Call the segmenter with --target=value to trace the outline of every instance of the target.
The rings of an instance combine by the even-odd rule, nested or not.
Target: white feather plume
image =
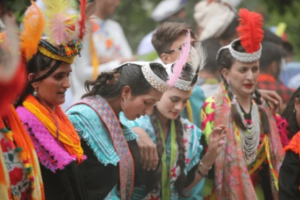
[[[206,62],[207,55],[205,51],[201,42],[197,42],[196,45],[191,47],[188,61],[191,65],[195,73],[199,72],[199,70],[202,70]]]

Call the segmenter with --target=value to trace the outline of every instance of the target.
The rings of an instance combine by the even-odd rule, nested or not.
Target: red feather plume
[[[262,15],[254,12],[252,12],[246,9],[240,9],[239,14],[240,18],[239,21],[240,23],[237,29],[241,42],[242,45],[248,53],[253,53],[259,50],[260,48],[260,44],[263,38],[264,34],[263,30],[262,29],[263,23],[263,19]]]
[[[85,22],[86,18],[85,8],[86,6],[86,2],[87,4],[86,0],[80,0],[80,6],[81,18],[79,22],[80,31],[79,33],[79,37],[82,41],[83,39],[83,38],[86,32]]]

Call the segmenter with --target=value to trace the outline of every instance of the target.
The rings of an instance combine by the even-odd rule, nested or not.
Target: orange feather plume
[[[263,23],[263,19],[262,15],[254,12],[252,12],[246,9],[240,9],[239,14],[240,17],[239,21],[240,23],[237,29],[241,42],[242,45],[248,53],[253,53],[259,50],[260,49],[260,45],[263,38],[264,33],[262,29]]]
[[[31,0],[32,5],[28,10],[23,20],[24,28],[24,29],[21,35],[21,47],[22,53],[24,53],[27,60],[31,59],[33,55],[35,55],[36,54],[38,49],[38,45],[43,33],[45,25],[45,20],[43,15],[38,6],[32,1]]]

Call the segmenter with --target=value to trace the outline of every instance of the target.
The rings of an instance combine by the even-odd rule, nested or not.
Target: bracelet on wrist
[[[207,174],[203,174],[199,168],[198,167],[197,172],[201,177],[205,178],[209,175]]]
[[[203,164],[201,160],[199,164],[201,164],[199,165],[208,170],[209,170],[213,167],[208,167]]]

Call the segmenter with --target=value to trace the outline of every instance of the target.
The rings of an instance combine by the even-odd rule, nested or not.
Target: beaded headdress
[[[157,76],[152,70],[150,66],[150,63],[142,63],[141,66],[142,71],[145,78],[151,85],[153,87],[156,89],[161,92],[165,92],[168,88],[168,84]],[[162,67],[163,67],[163,65],[159,63],[151,63],[151,65],[158,65]]]
[[[232,43],[222,48],[218,51],[217,58],[217,60],[221,52],[225,49],[229,49],[230,53],[232,57],[241,62],[250,63],[248,62],[253,62],[260,59],[262,50],[262,47],[261,42],[263,38],[263,32],[262,28],[263,24],[263,18],[260,14],[253,12],[249,11],[246,9],[241,9],[239,13],[240,19],[240,23],[237,29],[237,31],[239,34],[239,39],[234,40]],[[246,52],[240,52],[236,50],[236,47],[240,42],[242,46],[243,46]]]
[[[156,65],[160,67],[165,69],[165,67],[163,64],[156,62],[149,62],[138,61],[134,62],[127,62],[118,66],[114,68],[104,69],[102,67],[102,72],[107,72],[112,71],[124,66],[130,67],[131,64],[140,66],[143,74],[145,78],[150,85],[157,90],[161,92],[165,92],[168,88],[168,84],[163,80],[156,75],[151,68],[151,66]]]
[[[46,20],[45,33],[46,37],[40,40],[38,50],[44,55],[53,59],[65,62],[71,64],[73,63],[75,57],[80,54],[82,47],[82,40],[85,33],[85,10],[86,0],[80,0],[80,5],[81,17],[79,18],[71,4],[70,0],[42,0],[46,8],[43,12],[45,16]]]
[[[198,74],[199,70],[203,68],[206,59],[206,55],[202,46],[201,42],[194,42],[193,46],[190,45],[191,41],[190,36],[190,32],[188,31],[185,43],[183,44],[181,49],[181,53],[175,63],[170,64],[166,66],[167,73],[169,74],[170,78],[171,79],[167,82],[170,87],[174,87],[185,91],[191,91],[198,78]],[[182,71],[187,69],[184,68],[190,68],[191,81],[187,81],[182,79]]]

